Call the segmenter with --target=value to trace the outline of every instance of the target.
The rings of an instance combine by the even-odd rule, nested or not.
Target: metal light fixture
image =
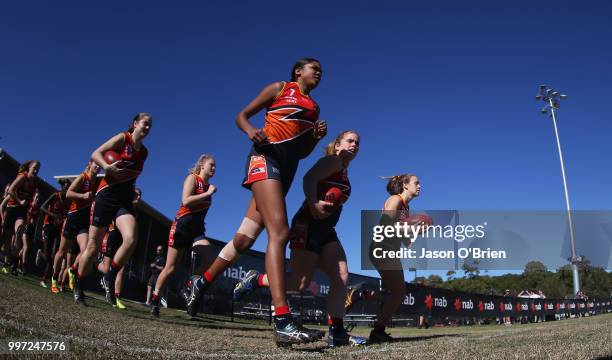
[[[550,88],[546,85],[539,85],[539,92],[536,96],[536,100],[544,101],[547,104],[541,109],[541,113],[546,114],[550,111],[550,115],[552,119],[556,138],[560,162],[566,203],[566,207],[568,222],[571,246],[572,257],[570,259],[573,275],[573,280],[574,294],[577,294],[580,290],[580,283],[579,279],[578,266],[576,266],[582,262],[582,257],[576,255],[576,249],[573,225],[568,191],[563,157],[556,120],[555,111],[560,105],[560,100],[566,99],[567,95],[561,93]]]

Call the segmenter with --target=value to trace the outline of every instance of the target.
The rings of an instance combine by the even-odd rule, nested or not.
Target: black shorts
[[[148,286],[155,288],[156,284],[159,274],[160,273],[153,273],[149,278],[148,282]]]
[[[119,230],[115,229],[108,233],[106,240],[103,244],[102,248],[102,252],[105,257],[114,258],[117,251],[123,242],[122,236]]]
[[[304,249],[320,255],[326,244],[339,241],[335,228],[327,219],[319,220],[310,219],[303,211],[299,211],[293,218],[289,237],[291,249]]]
[[[168,246],[176,248],[190,248],[195,240],[204,238],[205,228],[203,216],[203,212],[198,212],[191,214],[187,214],[179,218],[174,220],[169,233]]]
[[[63,235],[68,239],[74,240],[77,236],[83,233],[88,233],[89,229],[89,218],[91,207],[87,207],[68,214],[63,228]]]
[[[28,224],[25,224],[24,233],[28,238],[28,239],[32,239],[34,238],[35,224],[30,223],[26,223]]]
[[[94,203],[92,204],[91,211],[91,220],[90,224],[97,227],[106,227],[110,225],[110,223],[122,214],[130,214],[135,215],[135,212],[132,201],[134,196],[134,181],[111,185],[97,192]]]
[[[68,240],[72,242],[69,251],[69,253],[73,255],[78,255],[80,252],[80,247],[76,239],[72,239],[74,240]]]
[[[2,225],[3,227],[3,231],[7,231],[11,233],[14,231],[15,222],[19,219],[25,220],[27,215],[27,209],[23,206],[16,206],[12,207],[7,207],[6,210],[4,221]]]
[[[299,159],[293,148],[294,146],[282,144],[270,144],[263,146],[253,145],[247,158],[246,167],[246,174],[242,184],[243,187],[250,189],[252,184],[258,181],[268,179],[274,179],[280,181],[285,195],[288,193],[298,167]]]
[[[54,255],[55,251],[56,253],[56,248],[59,244],[59,242],[61,231],[60,227],[51,223],[43,225],[43,232],[42,230],[43,237],[43,241],[47,243],[48,249],[52,249]]]

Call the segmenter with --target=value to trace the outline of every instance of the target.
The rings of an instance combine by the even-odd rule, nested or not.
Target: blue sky
[[[324,71],[322,83],[312,94],[321,107],[321,118],[329,122],[329,139],[344,128],[361,132],[362,150],[349,171],[354,191],[338,226],[353,271],[359,272],[359,210],[380,208],[386,198],[385,183],[379,176],[408,172],[419,174],[424,190],[412,206],[425,209],[561,209],[565,207],[557,153],[551,119],[538,113],[542,105],[534,100],[538,85],[544,82],[570,95],[559,111],[559,127],[566,163],[572,206],[577,209],[609,209],[612,202],[610,186],[611,123],[605,107],[612,81],[610,16],[612,5],[606,1],[537,3],[527,1],[497,2],[338,1],[282,2],[213,1],[172,4],[165,2],[6,2],[0,5],[0,79],[0,146],[19,160],[37,158],[42,161],[41,177],[51,182],[53,175],[80,173],[93,149],[114,134],[125,129],[134,114],[143,110],[154,114],[154,126],[146,143],[151,153],[139,182],[146,200],[170,218],[178,208],[183,177],[201,152],[217,156],[217,174],[212,181],[219,189],[207,218],[208,236],[227,241],[239,225],[250,193],[239,186],[250,141],[234,125],[235,114],[269,82],[287,79],[294,60],[304,56],[320,58]],[[319,150],[302,162],[287,202],[291,217],[303,199],[300,178],[323,152]],[[255,125],[263,125],[263,113],[251,119]],[[267,240],[263,236],[254,247],[262,251]]]

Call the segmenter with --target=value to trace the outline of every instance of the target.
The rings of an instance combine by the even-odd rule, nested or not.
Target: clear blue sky
[[[386,198],[385,183],[378,176],[409,172],[419,174],[423,186],[422,195],[412,206],[425,209],[559,209],[565,208],[558,159],[551,120],[538,112],[542,105],[534,100],[538,85],[544,82],[570,95],[559,111],[560,132],[565,154],[572,204],[575,209],[609,209],[612,202],[610,159],[612,123],[604,105],[610,101],[611,68],[612,4],[606,1],[572,2],[500,2],[332,1],[286,2],[208,1],[177,4],[166,2],[8,2],[0,4],[0,137],[0,146],[21,161],[35,157],[42,161],[41,177],[52,183],[52,175],[80,173],[94,147],[125,128],[134,114],[143,110],[154,114],[154,126],[146,143],[151,153],[139,182],[146,200],[170,218],[179,205],[182,180],[200,152],[212,153],[217,159],[217,174],[212,181],[219,189],[207,218],[208,236],[228,241],[239,225],[250,193],[239,186],[250,141],[234,126],[234,115],[268,83],[287,79],[294,60],[304,56],[320,58],[324,71],[322,83],[312,94],[321,107],[321,118],[329,121],[328,139],[343,129],[355,129],[362,134],[361,152],[349,169],[354,191],[337,229],[348,251],[350,269],[359,273],[359,210],[380,208]],[[320,155],[320,150],[303,161],[287,201],[291,217],[302,200],[301,177]],[[267,239],[263,236],[254,247],[263,251]],[[264,123],[262,113],[251,120],[257,125]]]

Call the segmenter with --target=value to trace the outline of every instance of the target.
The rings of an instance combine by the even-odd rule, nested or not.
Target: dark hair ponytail
[[[410,179],[415,175],[411,174],[400,174],[402,175],[397,175],[389,177],[383,177],[383,179],[389,179],[386,189],[390,195],[396,195],[400,194],[403,190],[403,185],[410,182]]]
[[[146,117],[150,118],[152,121],[152,117],[150,113],[142,112],[140,113],[139,113],[135,116],[134,117],[131,123],[128,127],[128,132],[133,133],[134,129],[135,128],[134,123]]]
[[[37,163],[40,164],[40,161],[38,160],[30,160],[23,162],[19,167],[18,172],[20,173],[26,171],[24,172],[28,172],[30,167],[33,163]]]
[[[291,75],[290,78],[292,82],[296,81],[297,79],[296,75],[295,74],[296,70],[301,69],[306,65],[310,63],[316,62],[320,64],[320,61],[314,58],[302,58],[297,61],[294,65],[291,71]]]

